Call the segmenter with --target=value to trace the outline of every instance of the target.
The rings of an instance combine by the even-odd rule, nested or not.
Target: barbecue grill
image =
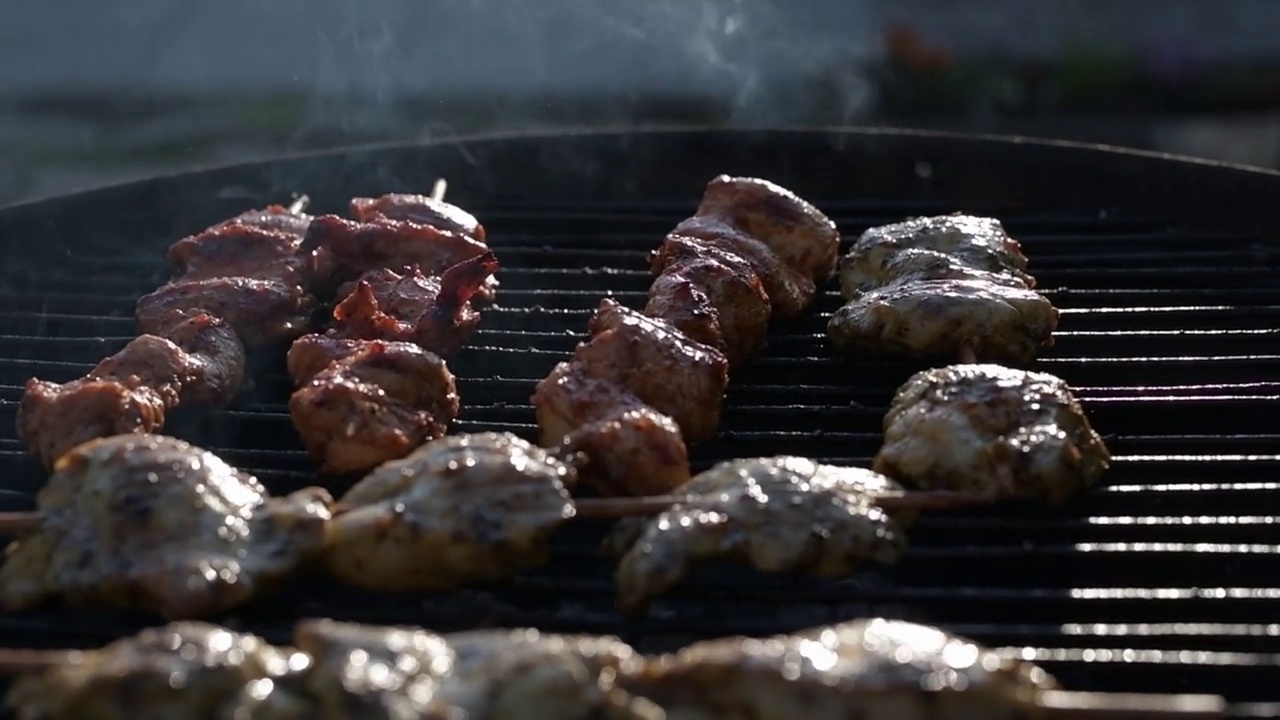
[[[910,534],[912,548],[902,565],[838,582],[762,576],[730,568],[711,567],[655,605],[646,617],[625,619],[613,610],[612,566],[596,550],[601,528],[577,524],[558,537],[559,554],[549,566],[508,583],[441,596],[389,598],[304,583],[227,621],[282,641],[298,615],[419,624],[445,631],[495,624],[618,634],[644,651],[666,650],[697,637],[778,632],[875,613],[935,624],[996,646],[1019,646],[1076,690],[1224,693],[1248,717],[1280,709],[1280,689],[1266,682],[1280,670],[1280,521],[1266,509],[1279,507],[1280,371],[1280,243],[1270,237],[1271,204],[1280,196],[1280,174],[1213,163],[1065,143],[889,130],[720,131],[679,128],[484,137],[426,144],[376,146],[238,165],[126,184],[0,209],[0,510],[27,510],[46,475],[13,437],[17,401],[28,376],[70,381],[132,338],[135,299],[168,278],[163,251],[173,240],[238,212],[307,193],[316,212],[342,212],[349,196],[427,189],[437,177],[449,178],[451,199],[484,221],[502,265],[498,307],[487,311],[470,348],[451,361],[465,409],[454,431],[511,430],[533,439],[532,386],[582,338],[591,312],[606,294],[640,308],[650,280],[644,256],[696,204],[706,180],[722,172],[765,176],[797,191],[837,221],[847,244],[869,226],[954,210],[998,216],[1023,244],[1043,289],[1063,312],[1057,343],[1038,365],[1070,381],[1117,458],[1104,486],[1060,510],[1016,506],[924,518]],[[774,326],[765,355],[733,376],[719,437],[692,449],[697,470],[728,457],[786,453],[866,466],[879,445],[881,417],[893,390],[923,364],[881,359],[837,360],[825,346],[824,323],[840,302],[832,282],[815,311],[797,323]],[[209,448],[281,492],[314,483],[313,462],[300,447],[285,405],[290,390],[281,350],[260,353],[243,398],[227,411],[175,418],[165,431]],[[93,647],[157,621],[146,617],[52,610],[0,618],[0,647]]]

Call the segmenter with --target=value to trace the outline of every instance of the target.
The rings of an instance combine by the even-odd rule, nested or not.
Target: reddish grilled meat
[[[174,243],[170,248],[167,256],[181,281],[231,277],[282,281],[294,285],[302,286],[309,263],[304,254],[298,252],[302,236],[292,231],[297,228],[279,229],[271,227],[261,227],[235,220],[217,226]]]
[[[441,276],[424,276],[416,265],[403,275],[388,269],[368,271],[357,282],[340,287],[339,296],[346,298],[334,309],[335,326],[327,333],[334,337],[348,339],[374,339],[411,342],[444,356],[454,354],[465,344],[479,322],[480,316],[469,302],[499,267],[491,251],[448,268]]]
[[[305,384],[332,363],[354,354],[366,345],[368,341],[336,338],[326,335],[312,334],[302,336],[292,344],[287,356],[287,370],[296,387]]]
[[[295,338],[306,331],[316,304],[315,299],[304,291],[301,286],[278,280],[251,279],[239,277],[217,277],[199,280],[172,282],[141,298],[138,303],[136,317],[140,332],[158,334],[178,320],[202,312],[226,319],[246,345],[256,345]]]
[[[353,197],[349,205],[352,216],[362,222],[372,222],[379,218],[410,221],[414,223],[433,226],[449,232],[461,233],[482,243],[486,241],[486,230],[475,217],[452,204],[423,195],[414,194],[392,193],[376,198]]]
[[[444,435],[450,422],[458,415],[459,403],[454,378],[440,357],[410,343],[368,341],[357,351],[329,365],[293,394],[290,401],[291,416],[305,447],[322,462],[322,470],[333,473],[366,471],[388,460],[400,458],[424,442]]]
[[[111,435],[156,432],[163,424],[167,411],[182,403],[192,402],[220,406],[230,401],[241,383],[244,365],[244,351],[231,328],[223,321],[202,313],[166,331],[169,339],[155,335],[139,336],[115,354],[101,361],[86,377],[62,385],[31,378],[20,405],[17,420],[18,437],[49,468],[66,451],[84,441]]]

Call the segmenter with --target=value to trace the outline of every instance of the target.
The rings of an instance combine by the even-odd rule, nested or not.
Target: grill
[[[1237,703],[1240,716],[1264,716],[1280,707],[1280,692],[1266,683],[1280,664],[1280,585],[1277,581],[1280,521],[1264,511],[1280,498],[1275,445],[1280,439],[1280,246],[1264,233],[1280,176],[1261,171],[1065,144],[886,130],[741,131],[659,130],[481,138],[433,145],[372,147],[160,178],[0,210],[0,499],[4,510],[28,509],[45,475],[12,437],[17,400],[28,376],[69,381],[130,340],[134,300],[167,278],[162,251],[175,239],[238,211],[306,191],[319,211],[341,211],[350,195],[428,187],[437,175],[450,179],[451,197],[483,220],[502,264],[499,307],[488,311],[471,347],[451,361],[466,408],[454,431],[504,429],[532,438],[531,387],[582,338],[590,312],[607,293],[638,308],[649,284],[643,256],[695,205],[705,181],[719,172],[757,174],[791,187],[833,216],[849,243],[868,226],[953,210],[995,215],[1022,241],[1043,288],[1063,313],[1057,344],[1038,364],[1072,383],[1117,458],[1102,487],[1059,511],[1022,506],[925,518],[911,534],[912,550],[901,565],[838,582],[760,576],[726,567],[709,568],[637,619],[615,613],[609,564],[595,554],[602,528],[578,525],[558,537],[560,552],[550,566],[509,583],[441,596],[387,598],[305,582],[226,621],[281,641],[298,615],[423,624],[443,631],[497,624],[619,634],[647,652],[726,633],[770,633],[875,613],[937,624],[992,645],[1022,647],[1074,689],[1223,693]],[[734,376],[719,437],[693,449],[697,470],[729,457],[793,452],[836,463],[868,464],[879,444],[880,419],[893,390],[920,365],[880,359],[838,360],[826,350],[822,331],[839,298],[831,286],[809,318],[773,330],[766,355]],[[282,493],[315,481],[287,416],[282,351],[262,352],[244,397],[226,412],[175,418],[166,431],[208,447]],[[95,646],[155,621],[144,617],[53,610],[0,618],[0,647]]]

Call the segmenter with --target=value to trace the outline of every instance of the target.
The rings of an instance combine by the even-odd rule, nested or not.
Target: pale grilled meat
[[[898,390],[884,422],[885,440],[873,468],[914,488],[959,491],[985,498],[1021,498],[1058,503],[1094,485],[1109,465],[1110,455],[1102,439],[1091,427],[1082,408],[1063,379],[1044,373],[1023,371],[991,364],[960,364],[916,373]]]
[[[900,558],[907,542],[898,524],[874,503],[877,494],[893,487],[890,481],[865,470],[821,465],[804,458],[782,456],[725,461],[698,475],[673,493],[683,499],[639,528],[638,523],[623,523],[605,546],[621,558],[615,575],[619,607],[629,611],[643,610],[650,601],[676,585],[699,564],[715,559],[739,560],[767,573],[802,571],[821,577],[840,577],[858,570],[867,560],[890,565]]]
[[[864,293],[885,286],[932,280],[953,280],[980,281],[1017,289],[1028,289],[1027,282],[1012,274],[979,269],[954,256],[930,249],[908,248],[892,253],[882,263],[883,276],[892,279],[887,283],[878,283],[873,276],[866,275],[855,265],[842,265],[841,276],[841,292],[846,300],[856,300]]]
[[[663,713],[650,702],[628,696],[613,684],[617,675],[638,672],[643,659],[630,647],[616,638],[548,634],[529,629],[475,631],[441,635],[410,627],[380,627],[321,620],[299,622],[294,642],[315,658],[315,669],[307,680],[320,709],[319,720],[424,720],[546,720],[663,720]]]
[[[222,406],[230,401],[241,383],[245,353],[233,330],[220,319],[201,313],[167,330],[167,338],[145,334],[133,340],[120,351],[100,362],[87,376],[62,385],[33,378],[27,382],[17,415],[17,436],[49,468],[65,451],[90,439],[128,433],[151,433],[162,428],[167,412],[181,403],[189,402]]]
[[[864,293],[835,312],[828,323],[827,334],[835,348],[847,352],[860,351],[900,353],[921,356],[954,354],[966,348],[974,353],[974,359],[1021,364],[1031,361],[1040,349],[1051,346],[1059,313],[1045,297],[1031,290],[980,280],[905,280]]]
[[[1035,287],[1035,279],[1028,272],[1028,261],[1017,241],[1010,238],[999,221],[991,218],[955,214],[951,215],[915,218],[902,222],[868,229],[840,261],[841,286],[846,298],[898,281],[909,270],[919,271],[921,267],[897,262],[899,255],[905,251],[916,250],[930,251],[954,258],[963,266],[1016,279],[1028,288]],[[941,276],[924,275],[917,279],[946,279],[955,277],[946,273],[947,264],[938,264],[933,267],[944,272]]]
[[[364,273],[360,279],[339,289],[338,296],[345,298],[333,309],[334,324],[327,334],[337,338],[412,342],[443,356],[452,355],[464,346],[480,321],[480,314],[471,306],[471,300],[499,267],[493,253],[486,253],[448,268],[439,276],[424,276],[416,266],[401,274],[385,268]]]
[[[773,720],[863,718],[878,720],[1008,720],[1036,717],[1036,700],[1043,691],[1058,689],[1056,681],[1040,667],[990,650],[937,628],[899,620],[872,618],[770,637],[731,637],[696,643],[670,655],[649,660],[639,673],[619,675],[620,686],[654,700],[665,708],[667,720]]]
[[[16,540],[0,573],[0,601],[8,611],[28,609],[53,600],[73,606],[103,606],[150,611],[171,618],[201,618],[236,607],[287,578],[322,552],[330,498],[323,490],[308,489],[283,498],[269,498],[257,479],[232,467],[213,454],[176,439],[155,435],[124,435],[90,441],[60,457],[47,484],[36,497],[41,525]]]
[[[426,443],[402,459],[385,463],[351,488],[340,501],[345,511],[331,522],[326,558],[331,575],[350,585],[385,592],[453,589],[476,581],[500,579],[545,563],[550,553],[549,541],[552,532],[575,514],[568,488],[576,483],[575,469],[546,451],[506,432],[449,436]]]
[[[17,680],[5,701],[19,720],[230,720],[315,720],[314,703],[301,692],[302,679],[311,668],[311,658],[297,651],[273,647],[255,635],[240,633],[212,624],[188,621],[149,629],[96,650],[81,651],[73,661]]]
[[[548,376],[539,382],[532,397],[539,428],[539,443],[547,447],[559,447],[583,453],[587,459],[581,471],[583,481],[602,494],[636,496],[663,494],[683,484],[690,478],[687,446],[675,421],[644,403],[624,388],[593,376],[576,364],[565,362],[557,365]]]
[[[440,357],[411,343],[363,341],[358,350],[326,366],[292,394],[289,404],[292,420],[305,448],[320,461],[323,472],[342,473],[366,471],[382,463],[401,457],[428,440],[443,436],[461,408],[454,377]]]

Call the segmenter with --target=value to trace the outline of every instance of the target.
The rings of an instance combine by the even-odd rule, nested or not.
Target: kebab
[[[421,263],[434,247],[444,255],[453,252],[448,245],[430,245],[416,229],[432,218],[446,224],[447,238],[484,238],[483,227],[472,221],[467,235],[449,228],[465,226],[453,220],[441,198],[445,185],[440,181],[434,197],[408,196],[353,202],[353,210],[364,217],[363,227],[390,227],[402,233],[400,260],[388,260],[387,236],[362,230],[360,236],[380,250],[372,256],[393,262],[415,259],[402,273],[387,267],[371,268],[338,289],[346,297],[334,307],[332,327],[324,334],[309,334],[295,341],[288,354],[288,369],[296,387],[289,404],[293,421],[305,448],[321,462],[322,471],[333,473],[364,472],[388,460],[401,457],[425,441],[444,435],[460,408],[455,379],[442,357],[461,349],[480,320],[471,303],[499,267],[490,251],[459,261],[436,276],[423,275]],[[317,255],[343,260],[332,267],[346,270],[356,247],[342,234],[317,245]]]
[[[531,399],[537,414],[542,445],[564,445],[585,453],[591,463],[586,476],[604,494],[641,495],[669,492],[689,479],[687,442],[707,440],[717,429],[730,370],[761,351],[770,318],[794,319],[813,303],[817,284],[834,273],[840,237],[834,224],[816,208],[784,188],[764,180],[721,175],[710,181],[695,214],[678,224],[649,259],[655,277],[642,313],[605,298],[588,327],[590,338],[539,383]]]
[[[1019,649],[989,649],[936,628],[899,620],[872,618],[764,638],[730,637],[696,643],[669,655],[645,657],[616,637],[550,634],[528,629],[470,631],[440,635],[424,629],[309,619],[295,623],[291,647],[276,647],[257,636],[206,623],[186,622],[148,629],[95,650],[60,651],[0,650],[0,672],[19,676],[5,700],[20,720],[68,720],[79,717],[298,720],[465,718],[472,720],[523,720],[609,718],[632,720],[789,720],[802,717],[954,720],[1014,718],[1218,718],[1226,715],[1226,700],[1216,695],[1151,695],[1063,691],[1047,671],[1018,657]]]
[[[989,499],[1022,498],[1056,505],[1094,485],[1110,465],[1110,454],[1102,438],[1093,430],[1083,409],[1064,380],[1048,373],[1024,371],[992,364],[960,364],[916,373],[897,391],[884,420],[884,441],[872,468],[917,489],[954,491]]]
[[[18,412],[17,435],[48,468],[65,451],[86,440],[124,433],[150,433],[162,429],[167,413],[182,404],[224,406],[236,395],[243,377],[246,347],[296,335],[305,325],[315,301],[303,289],[308,258],[299,250],[309,217],[302,212],[308,201],[304,196],[289,207],[274,206],[244,213],[172,244],[167,256],[178,275],[158,290],[140,299],[136,307],[139,336],[80,379],[60,384],[33,378],[27,382]]]
[[[835,348],[846,352],[881,351],[922,356],[951,355],[968,362],[984,360],[1022,365],[1031,361],[1040,348],[1052,345],[1059,313],[1047,299],[1035,291],[1036,279],[1027,272],[1028,262],[1017,241],[1009,237],[999,220],[957,214],[919,218],[867,230],[840,262],[841,291],[847,303],[833,314],[826,331]]]

